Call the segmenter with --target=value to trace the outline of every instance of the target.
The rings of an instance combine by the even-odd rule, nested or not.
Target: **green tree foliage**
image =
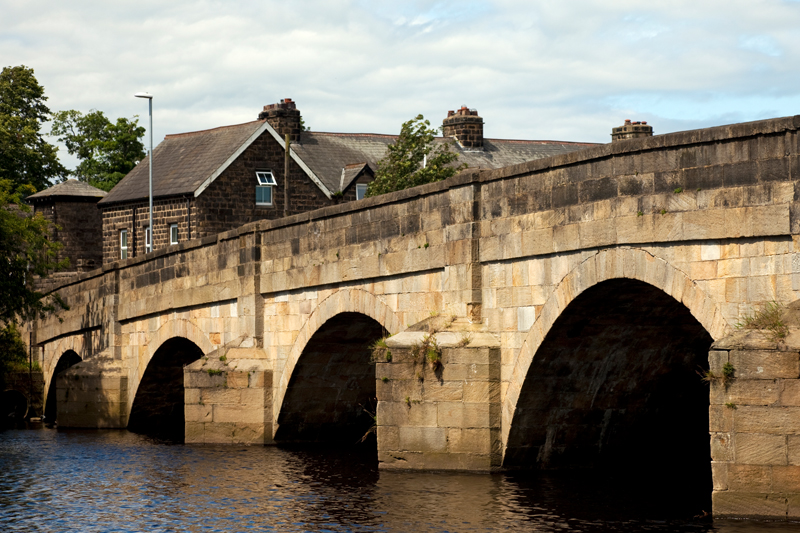
[[[138,125],[138,117],[130,119],[120,118],[113,124],[101,111],[92,110],[85,115],[74,110],[56,112],[50,134],[57,137],[65,144],[69,153],[78,157],[81,161],[72,173],[80,180],[107,191],[111,190],[145,155],[144,145],[141,140],[145,133],[145,128]]]
[[[31,208],[24,203],[22,197],[35,191],[31,185],[14,186],[11,180],[3,179],[0,183],[0,276],[0,371],[18,358],[20,342],[17,325],[25,321],[41,317],[68,307],[56,294],[46,297],[33,287],[34,276],[46,277],[50,272],[67,266],[68,260],[57,261],[57,252],[62,246],[49,239],[50,225],[41,214],[31,215]]]
[[[398,139],[388,146],[388,153],[379,163],[375,179],[369,185],[365,196],[374,196],[446,179],[454,175],[465,166],[454,165],[459,153],[451,150],[451,142],[434,144],[434,138],[437,130],[430,128],[430,122],[424,119],[422,114],[403,124]]]
[[[24,66],[5,67],[0,74],[0,179],[8,180],[15,186],[26,184],[32,185],[38,191],[50,186],[51,180],[66,176],[67,172],[57,158],[57,148],[46,142],[40,133],[41,125],[50,118],[50,110],[45,104],[44,89],[35,78],[33,69]]]

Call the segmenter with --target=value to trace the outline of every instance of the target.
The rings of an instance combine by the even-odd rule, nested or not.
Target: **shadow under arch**
[[[330,319],[342,313],[356,313],[370,318],[382,326],[387,333],[392,335],[404,330],[405,326],[390,307],[373,294],[360,289],[343,289],[334,293],[319,303],[299,331],[279,378],[278,387],[274,397],[273,410],[273,425],[277,428],[279,424],[279,419],[285,395],[299,360],[312,336]]]
[[[82,359],[75,351],[70,349],[64,352],[59,358],[50,378],[46,396],[44,414],[44,422],[51,423],[57,422],[58,401],[57,386],[57,376],[64,371],[76,364],[80,363]]]
[[[604,281],[619,279],[638,280],[657,288],[683,305],[686,309],[716,341],[720,339],[731,329],[723,317],[720,305],[705,294],[703,290],[684,273],[663,260],[644,250],[636,248],[621,247],[599,251],[585,259],[567,274],[548,298],[527,334],[522,346],[514,359],[512,372],[502,404],[502,427],[501,432],[504,454],[512,424],[512,418],[516,411],[521,389],[540,346],[555,322],[573,300],[586,290]]]
[[[558,317],[539,346],[519,395],[507,440],[503,464],[505,468],[544,470],[585,469],[627,487],[646,485],[656,499],[673,508],[710,509],[711,465],[708,425],[709,390],[698,374],[708,369],[708,351],[714,339],[684,305],[652,285],[639,280],[616,278],[595,284],[575,297]]]
[[[138,385],[129,416],[128,430],[168,440],[183,442],[185,433],[184,401],[184,366],[202,357],[204,353],[195,343],[185,337],[175,337],[162,342],[149,360]]]
[[[366,410],[374,414],[376,407],[376,378],[370,345],[387,333],[382,325],[372,318],[360,313],[344,312],[329,319],[316,331],[306,345],[296,365],[282,402],[275,439],[279,443],[335,443],[354,445],[360,442],[374,424],[374,419]],[[370,441],[374,447],[375,440],[373,435]]]

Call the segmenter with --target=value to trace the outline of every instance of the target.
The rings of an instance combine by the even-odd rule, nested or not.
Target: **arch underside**
[[[370,317],[358,313],[346,312],[337,315],[324,323],[314,334],[306,345],[295,367],[281,406],[275,438],[276,442],[290,443],[329,442],[355,444],[368,432],[374,422],[369,412],[374,413],[376,400],[375,367],[371,362],[371,343],[387,334],[382,325]]]
[[[184,366],[202,357],[204,352],[193,342],[183,337],[175,337],[162,343],[152,356],[142,377],[135,395],[128,422],[128,429],[135,432],[144,433],[171,440],[183,441],[185,424],[184,411]]]
[[[50,379],[48,385],[45,403],[44,419],[48,422],[55,422],[57,417],[58,405],[57,380],[58,375],[72,366],[81,362],[81,357],[75,351],[70,349],[63,353],[60,357],[53,371]]]
[[[559,469],[590,468],[615,474],[636,476],[643,473],[664,483],[684,481],[688,492],[695,488],[706,499],[710,493],[710,455],[708,431],[708,388],[698,374],[708,369],[708,351],[714,339],[682,304],[651,285],[637,280],[613,279],[598,284],[576,297],[553,324],[534,357],[520,393],[507,441],[503,466],[514,469]]]

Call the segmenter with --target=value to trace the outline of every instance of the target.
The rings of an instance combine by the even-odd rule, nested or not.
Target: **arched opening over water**
[[[184,376],[183,367],[199,359],[204,355],[201,349],[191,341],[181,336],[166,341],[158,348],[149,363],[136,392],[128,423],[128,429],[138,433],[142,433],[169,440],[183,442],[185,433],[184,400]]]
[[[387,334],[381,323],[363,314],[350,312],[339,314],[325,322],[311,337],[298,361],[288,385],[281,408],[275,440],[280,443],[334,443],[353,446],[366,444],[375,450],[375,437],[372,433],[362,444],[361,440],[374,424],[374,419],[365,410],[375,413],[376,401],[375,365],[371,362],[370,344]]]
[[[46,397],[44,416],[44,420],[49,423],[57,422],[58,401],[57,386],[57,378],[59,374],[78,363],[82,361],[81,357],[73,350],[67,350],[59,359],[53,372],[49,385]]]
[[[504,464],[509,469],[554,470],[577,470],[600,475],[600,479],[622,481],[628,487],[651,492],[654,498],[662,498],[698,509],[710,509],[711,467],[708,422],[709,390],[698,374],[708,369],[708,351],[713,339],[685,306],[660,290],[644,282],[628,279],[615,279],[599,283],[574,299],[552,326],[534,357],[519,396],[509,435]]]

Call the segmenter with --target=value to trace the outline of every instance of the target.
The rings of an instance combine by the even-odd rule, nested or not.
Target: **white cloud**
[[[486,134],[492,137],[608,141],[611,127],[628,118],[649,120],[659,132],[799,113],[800,2],[780,0],[716,0],[658,3],[639,0],[550,2],[513,0],[392,2],[363,0],[224,2],[214,0],[158,2],[151,0],[107,3],[85,0],[67,2],[0,0],[3,17],[0,52],[4,65],[25,64],[34,68],[50,99],[51,109],[101,109],[110,117],[138,115],[146,119],[146,103],[131,96],[142,89],[154,93],[155,136],[253,120],[262,106],[288,96],[297,101],[307,123],[315,130],[397,133],[402,122],[421,112],[435,124],[461,104],[478,109],[486,123]]]

